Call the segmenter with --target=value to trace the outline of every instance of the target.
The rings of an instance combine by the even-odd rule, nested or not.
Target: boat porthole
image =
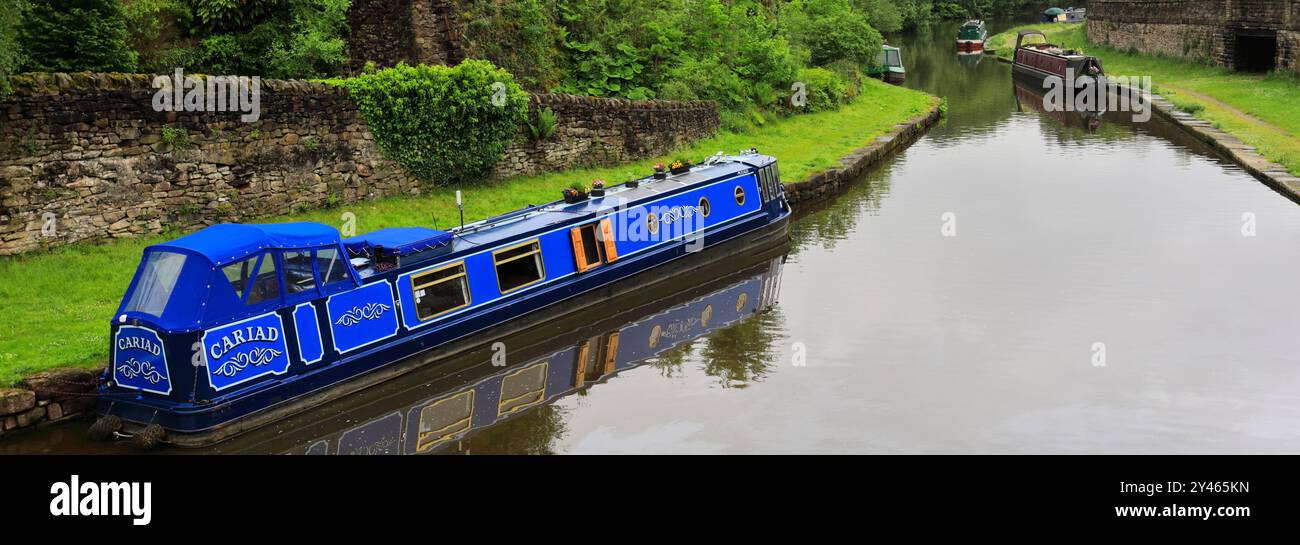
[[[659,224],[657,216],[653,213],[649,213],[647,216],[647,227],[651,235],[656,235],[659,229]]]
[[[710,304],[702,311],[701,316],[701,323],[703,327],[708,327],[709,322],[711,318],[713,312],[713,308],[711,304]]]
[[[660,339],[662,333],[662,329],[660,325],[655,325],[652,330],[650,335],[649,342],[649,347],[653,349],[656,347]]]
[[[736,310],[737,312],[741,311],[744,307],[747,301],[747,293],[741,293],[738,298],[736,302]]]
[[[699,201],[698,206],[700,212],[703,217],[708,217],[710,213],[711,209],[710,204],[707,198],[702,196]]]
[[[745,201],[745,193],[743,188],[737,185],[734,192],[735,199],[738,205],[743,205]]]

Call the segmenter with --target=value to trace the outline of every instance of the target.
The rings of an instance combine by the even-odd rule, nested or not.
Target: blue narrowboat
[[[528,324],[536,310],[590,296],[599,288],[742,236],[786,226],[790,212],[774,158],[752,151],[732,156],[717,155],[677,174],[663,173],[606,189],[601,197],[533,206],[445,231],[421,227],[390,228],[344,239],[332,226],[312,223],[213,226],[147,249],[111,325],[111,354],[98,401],[101,417],[91,428],[92,437],[134,436],[147,446],[163,441],[188,447],[209,444],[397,376],[455,350],[455,341],[477,334],[501,334]]]

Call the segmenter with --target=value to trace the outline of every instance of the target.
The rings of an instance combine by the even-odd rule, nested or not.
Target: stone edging
[[[1169,100],[1158,94],[1152,93],[1151,100],[1156,112],[1192,136],[1204,142],[1247,172],[1275,190],[1294,201],[1300,204],[1300,178],[1291,174],[1286,167],[1268,159],[1256,151],[1254,147],[1247,144],[1234,136],[1214,127],[1211,123],[1179,109]],[[1012,60],[999,56],[995,56],[1000,62],[1012,64]]]
[[[897,125],[887,134],[876,138],[872,143],[856,150],[841,159],[839,166],[815,173],[798,182],[784,184],[787,198],[791,204],[815,200],[823,197],[837,188],[852,182],[859,178],[869,167],[874,165],[892,152],[905,147],[912,143],[941,117],[940,103],[937,99],[929,111]]]
[[[95,403],[93,394],[103,369],[96,370],[69,368],[59,368],[36,373],[22,379],[12,388],[0,388],[0,438],[22,431],[36,428],[93,414]]]

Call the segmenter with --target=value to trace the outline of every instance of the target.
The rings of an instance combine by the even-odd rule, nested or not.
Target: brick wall
[[[1094,0],[1089,3],[1087,30],[1089,39],[1123,49],[1132,48],[1145,53],[1210,60],[1223,66],[1231,67],[1235,65],[1236,34],[1261,31],[1276,32],[1278,45],[1275,63],[1279,69],[1300,70],[1300,0]]]

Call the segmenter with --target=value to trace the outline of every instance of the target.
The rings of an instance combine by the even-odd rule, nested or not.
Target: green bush
[[[870,26],[865,13],[855,8],[849,0],[796,0],[789,5],[788,30],[792,40],[809,51],[811,62],[817,66],[824,66],[840,60],[848,60],[863,66],[870,63],[881,50],[883,38],[878,31]]]
[[[10,90],[9,78],[19,69],[23,62],[21,52],[18,45],[18,29],[23,6],[22,0],[0,0],[0,97],[7,95]]]
[[[455,67],[401,65],[374,73],[336,82],[350,90],[352,98],[367,121],[381,151],[421,180],[460,183],[477,181],[502,159],[504,150],[527,120],[528,95],[517,85],[510,74],[487,61],[467,60]]]
[[[805,84],[806,94],[806,104],[805,108],[809,111],[826,111],[836,109],[846,101],[847,87],[845,83],[835,72],[822,68],[809,68],[800,71],[799,76],[801,82]]]
[[[551,107],[546,107],[537,112],[535,121],[529,123],[530,134],[535,142],[539,142],[548,139],[555,134],[558,126],[558,116]]]
[[[121,6],[117,0],[45,0],[27,3],[19,33],[21,47],[25,55],[24,69],[31,71],[58,72],[91,71],[134,71],[138,55],[127,47],[127,31]]]
[[[302,3],[293,13],[293,33],[283,40],[275,40],[266,56],[266,76],[279,78],[316,78],[331,75],[348,60],[346,44],[342,36],[348,31],[347,12],[351,0],[318,0]]]

